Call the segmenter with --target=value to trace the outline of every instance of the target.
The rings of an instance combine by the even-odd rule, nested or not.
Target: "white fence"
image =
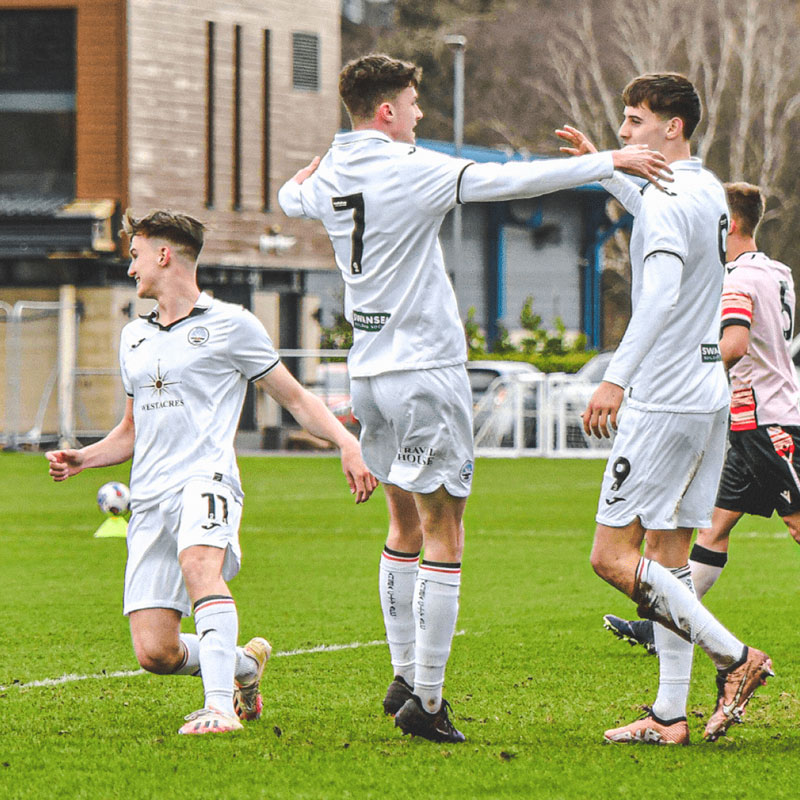
[[[510,373],[496,378],[488,387],[474,407],[475,455],[490,457],[502,457],[603,458],[607,456],[611,446],[611,440],[588,437],[584,434],[580,416],[596,385],[562,373],[548,375],[543,373]]]

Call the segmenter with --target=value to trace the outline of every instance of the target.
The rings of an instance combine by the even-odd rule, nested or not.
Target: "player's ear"
[[[669,121],[667,128],[666,135],[667,139],[675,139],[683,135],[684,123],[680,117],[672,117]]]
[[[394,108],[390,102],[387,101],[380,104],[376,113],[378,120],[384,123],[388,123],[392,121],[394,117]]]
[[[169,247],[164,245],[159,248],[157,262],[159,266],[167,266],[171,259],[171,251]]]
[[[731,216],[728,226],[728,235],[738,232],[738,224],[736,218],[733,216]]]

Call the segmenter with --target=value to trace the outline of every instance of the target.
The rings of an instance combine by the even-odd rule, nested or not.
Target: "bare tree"
[[[722,101],[729,84],[736,39],[736,24],[727,0],[717,0],[706,5],[705,14],[700,17],[700,24],[694,26],[686,41],[688,67],[687,75],[699,89],[705,103],[705,124],[698,137],[697,154],[705,162],[708,157],[710,149],[717,136],[718,126],[722,113]],[[712,21],[707,26],[706,20]]]
[[[460,32],[468,36],[465,123],[466,140],[476,144],[501,145],[543,153],[558,152],[553,129],[567,122],[577,125],[603,147],[615,146],[622,113],[620,91],[632,76],[651,71],[677,71],[686,74],[697,86],[704,103],[704,115],[695,137],[696,154],[724,180],[743,179],[762,185],[768,200],[766,220],[760,231],[761,246],[789,263],[795,260],[796,230],[800,222],[800,171],[796,168],[800,135],[800,9],[799,0],[650,0],[638,4],[625,0],[591,0],[567,4],[541,0],[484,0],[397,0],[414,25],[378,36],[373,44],[425,64],[421,102],[426,114],[419,128],[421,136],[450,138],[452,114],[452,57],[441,42],[443,32]],[[432,21],[422,30],[417,23],[428,13]]]
[[[554,109],[574,122],[605,147],[613,140],[620,116],[618,86],[637,73],[671,70],[683,72],[697,85],[705,103],[704,118],[697,135],[696,152],[726,180],[748,180],[761,185],[768,199],[767,220],[775,222],[765,237],[777,251],[777,258],[793,244],[798,210],[795,136],[800,119],[800,57],[795,44],[800,34],[796,4],[755,0],[697,0],[690,4],[680,0],[652,0],[648,3],[631,4],[622,0],[595,0],[584,5],[577,19],[551,33],[546,72],[530,82],[533,88],[552,102]]]

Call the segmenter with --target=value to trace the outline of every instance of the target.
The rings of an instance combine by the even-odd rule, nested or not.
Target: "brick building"
[[[260,317],[280,347],[316,346],[314,286],[334,269],[328,238],[318,224],[286,219],[277,206],[277,188],[300,167],[325,150],[341,119],[336,84],[340,63],[340,0],[181,0],[0,0],[0,233],[0,303],[7,309],[22,299],[56,300],[61,285],[75,285],[81,310],[77,365],[85,370],[76,390],[94,410],[90,427],[107,428],[117,414],[119,387],[113,378],[88,373],[115,365],[117,332],[141,306],[126,276],[126,243],[118,239],[120,213],[129,206],[139,215],[156,206],[185,211],[205,221],[211,229],[201,259],[200,282],[217,296],[244,304]],[[34,406],[43,378],[27,365],[23,389]],[[251,403],[243,419],[245,428],[264,424]],[[5,339],[0,335],[0,363],[9,364]]]

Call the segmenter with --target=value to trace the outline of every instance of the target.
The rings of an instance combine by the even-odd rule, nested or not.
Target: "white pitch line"
[[[129,677],[144,674],[146,670],[141,669],[137,670],[125,670],[85,675],[71,674],[62,675],[58,678],[45,679],[23,683],[16,683],[6,686],[0,686],[0,691],[4,691],[11,688],[19,688],[42,687],[55,686],[68,683],[92,679],[100,679],[120,677]]]
[[[11,688],[18,688],[51,687],[73,682],[88,680],[100,680],[109,678],[130,677],[146,674],[144,669],[124,670],[84,675],[74,674],[68,674],[55,678],[32,681],[25,683],[14,683],[7,686],[0,686],[0,691],[5,691]],[[313,654],[323,652],[334,652],[343,650],[386,645],[385,639],[364,642],[355,642],[344,644],[318,645],[311,648],[282,651],[273,653],[273,657],[288,657]],[[464,635],[465,631],[461,630],[455,632],[454,636]]]

